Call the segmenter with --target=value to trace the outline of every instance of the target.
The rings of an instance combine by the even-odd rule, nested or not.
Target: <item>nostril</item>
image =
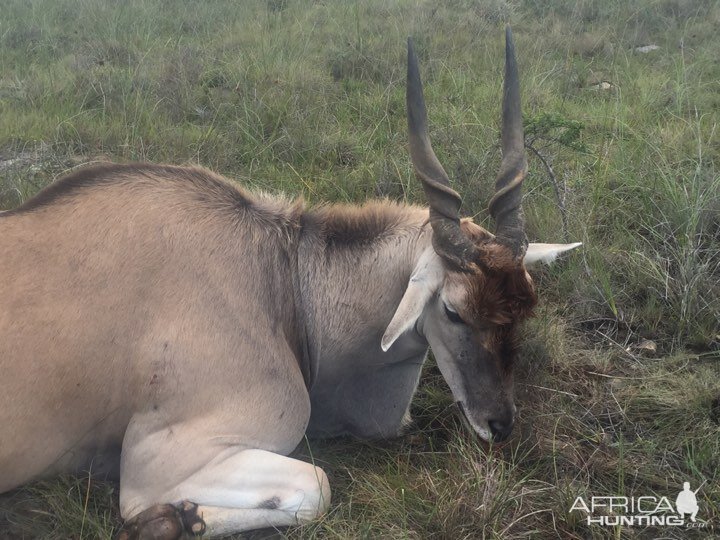
[[[512,431],[513,425],[513,421],[506,422],[499,420],[489,420],[488,424],[494,441],[501,442],[508,438]]]

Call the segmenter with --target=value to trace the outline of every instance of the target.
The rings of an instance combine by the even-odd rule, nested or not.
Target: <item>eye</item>
[[[448,304],[444,304],[444,307],[445,313],[448,318],[451,322],[460,324],[464,324],[464,322],[457,312],[451,309],[446,305]]]

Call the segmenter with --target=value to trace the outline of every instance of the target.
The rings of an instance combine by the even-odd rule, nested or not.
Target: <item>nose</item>
[[[497,442],[501,442],[507,439],[511,433],[513,428],[514,423],[512,419],[507,420],[499,419],[493,419],[488,421],[488,424],[492,435],[493,441]]]

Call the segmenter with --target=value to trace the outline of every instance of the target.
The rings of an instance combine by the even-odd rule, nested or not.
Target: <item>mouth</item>
[[[488,443],[493,443],[493,438],[488,428],[479,426],[474,423],[469,417],[465,408],[462,401],[457,401],[456,404],[460,410],[462,414],[461,415],[463,422],[468,429],[479,436],[482,440]]]
[[[499,430],[493,429],[491,424],[478,425],[468,413],[462,401],[455,401],[456,405],[462,413],[461,417],[466,428],[481,438],[485,444],[499,448],[504,446],[509,440],[512,429],[512,423],[509,429]]]

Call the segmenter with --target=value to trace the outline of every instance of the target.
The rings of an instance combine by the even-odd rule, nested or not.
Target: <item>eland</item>
[[[458,215],[461,202],[431,147],[417,58],[408,39],[407,106],[410,155],[429,202],[429,208],[379,201],[360,206],[334,205],[306,208],[303,202],[248,192],[205,169],[144,164],[106,164],[78,170],[50,185],[19,208],[0,214],[0,362],[4,388],[0,394],[0,493],[39,477],[63,472],[120,470],[120,514],[126,520],[119,537],[173,539],[189,535],[215,536],[269,526],[285,526],[316,518],[329,507],[331,487],[320,467],[287,457],[305,436],[397,437],[410,420],[409,409],[429,347],[467,421],[482,439],[501,441],[510,436],[515,416],[512,375],[517,325],[531,313],[537,297],[526,265],[555,256],[580,244],[528,244],[521,205],[521,188],[526,172],[518,74],[511,33],[507,27],[502,127],[502,163],[489,209],[497,227],[494,234]]]

